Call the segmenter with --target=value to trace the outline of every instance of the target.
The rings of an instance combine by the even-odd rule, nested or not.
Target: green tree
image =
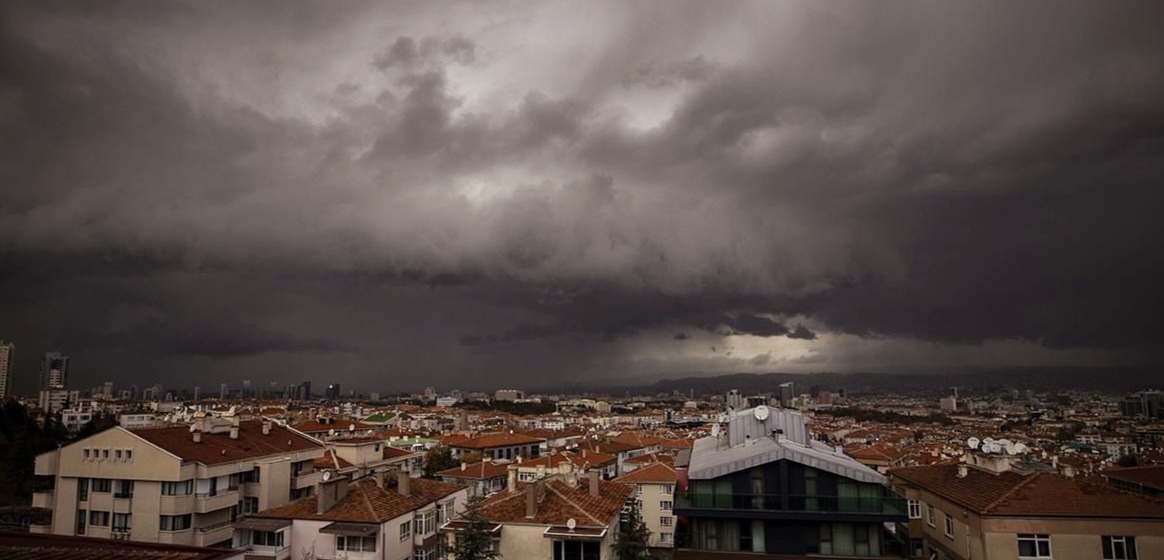
[[[437,472],[459,466],[459,462],[453,457],[449,447],[441,445],[429,449],[425,454],[425,475],[430,478]]]
[[[653,558],[649,549],[649,539],[650,533],[642,519],[637,500],[632,505],[626,521],[621,524],[619,536],[614,548],[619,560],[649,560]]]
[[[483,516],[482,505],[485,498],[480,496],[474,496],[469,499],[466,505],[466,509],[458,520],[465,524],[464,529],[456,533],[453,549],[453,555],[456,560],[495,560],[501,557],[495,547],[492,534],[487,530],[492,524]]]

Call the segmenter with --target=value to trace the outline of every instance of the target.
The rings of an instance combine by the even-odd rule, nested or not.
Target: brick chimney
[[[513,493],[517,491],[517,465],[509,465],[507,475],[507,484],[509,493]]]
[[[347,495],[349,480],[345,477],[338,477],[330,481],[319,485],[317,505],[317,515],[321,515],[330,509],[337,503],[343,500]]]
[[[964,478],[968,475],[969,469],[969,465],[963,463],[957,464],[957,478]]]
[[[239,438],[239,427],[237,426],[231,426],[230,431],[230,438],[236,440]]]
[[[268,420],[264,419],[262,425],[262,431],[263,435],[269,435],[271,431],[272,427],[272,423]]]
[[[194,430],[192,433],[192,438],[194,443],[201,443],[202,439],[202,431],[198,430]]]
[[[591,471],[587,473],[589,481],[589,492],[591,496],[596,497],[600,497],[599,484],[599,475],[598,471]]]
[[[401,470],[397,474],[397,492],[403,496],[410,496],[410,488],[411,478],[408,472]]]
[[[526,486],[525,490],[526,506],[526,518],[532,519],[536,517],[538,504],[540,501],[544,492],[544,480],[539,480],[532,484]]]

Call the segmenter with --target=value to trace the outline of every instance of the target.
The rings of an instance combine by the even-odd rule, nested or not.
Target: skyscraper
[[[5,342],[0,339],[0,399],[7,397],[11,392],[14,348],[14,344]]]
[[[336,383],[332,384],[329,384],[326,390],[326,397],[330,400],[335,400],[339,399],[341,395],[341,391],[340,384]]]
[[[41,374],[41,390],[66,387],[68,379],[69,357],[55,351],[45,353]]]

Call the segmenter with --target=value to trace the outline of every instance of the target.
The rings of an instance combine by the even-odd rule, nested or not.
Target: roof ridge
[[[584,513],[588,517],[601,527],[604,524],[584,508],[556,489],[553,485],[548,484],[545,486],[552,491],[568,503]]]
[[[368,510],[372,517],[374,519],[379,522],[380,518],[375,509],[375,508],[367,494],[364,487],[366,483],[358,485],[360,493],[363,499],[364,504],[367,506]]]
[[[1024,487],[1040,475],[1038,471],[1025,476],[1021,481],[1010,489],[1003,493],[999,497],[982,508],[982,513],[987,513],[1002,502],[1012,496],[1020,489]]]

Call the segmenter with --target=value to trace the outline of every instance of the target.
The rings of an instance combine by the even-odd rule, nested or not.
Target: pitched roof
[[[969,467],[965,477],[958,478],[958,464],[898,468],[888,471],[891,475],[948,500],[973,510],[980,515],[1021,517],[1038,516],[1043,517],[1164,518],[1164,503],[1081,479],[1062,476],[1056,473],[1038,472],[1026,475],[1010,471],[995,473]]]
[[[674,463],[674,456],[657,453],[651,453],[629,458],[624,461],[624,464],[645,464],[661,462],[670,464]]]
[[[519,445],[537,444],[546,441],[544,438],[536,438],[520,434],[502,433],[493,433],[489,434],[485,434],[472,438],[449,438],[444,441],[445,444],[451,447],[474,449],[486,449]]]
[[[557,468],[561,463],[568,462],[578,469],[601,467],[613,463],[618,459],[614,456],[607,454],[583,450],[579,452],[564,451],[541,456],[537,458],[521,462],[518,466],[525,467],[545,466],[549,468]]]
[[[677,479],[676,472],[674,468],[664,463],[654,463],[639,468],[615,479],[615,482],[630,483],[634,484],[641,483],[674,484]]]
[[[510,463],[498,463],[490,461],[482,461],[476,463],[455,467],[434,473],[436,476],[465,479],[482,480],[497,478],[507,476],[507,470]]]
[[[0,557],[10,560],[219,560],[237,557],[237,552],[231,549],[214,548],[115,540],[85,537],[20,532],[0,531]]]
[[[317,449],[322,450],[324,446],[315,440],[276,424],[272,426],[269,435],[262,434],[262,420],[240,421],[238,439],[231,439],[228,433],[201,433],[201,443],[195,443],[189,428],[185,426],[139,429],[131,433],[179,457],[184,461],[203,463],[207,465],[237,461],[284,453]]]
[[[338,419],[329,419],[330,421],[325,423],[315,420],[310,420],[291,426],[295,429],[308,434],[315,433],[329,432],[331,430],[338,432],[348,431],[350,426],[355,426],[355,430],[361,431],[371,429],[378,428],[378,426],[357,421],[345,421]]]
[[[418,453],[389,446],[385,446],[382,451],[382,459],[394,459],[417,455]]]
[[[1140,485],[1157,489],[1164,490],[1164,466],[1148,466],[1146,467],[1134,467],[1108,470],[1101,473],[1106,477],[1123,481],[1132,482]]]
[[[526,484],[522,490],[514,492],[500,492],[486,499],[482,506],[482,514],[485,519],[497,523],[513,522],[552,525],[561,525],[574,518],[580,527],[606,527],[619,515],[625,502],[630,496],[633,490],[630,486],[608,481],[599,481],[598,496],[590,495],[588,481],[584,480],[579,481],[577,487],[571,487],[558,477],[544,480],[545,492],[533,518],[526,518],[526,492],[533,491],[535,484]]]
[[[257,513],[254,517],[269,518],[335,521],[370,523],[382,523],[441,499],[463,488],[459,485],[420,478],[410,480],[410,494],[405,496],[397,492],[394,487],[381,487],[369,478],[364,478],[350,484],[347,495],[324,513],[317,515],[318,495],[309,496],[284,505]]]
[[[337,456],[334,451],[329,449],[325,451],[324,455],[313,460],[313,466],[317,469],[337,469],[337,470],[349,468],[354,466],[349,462]]]

